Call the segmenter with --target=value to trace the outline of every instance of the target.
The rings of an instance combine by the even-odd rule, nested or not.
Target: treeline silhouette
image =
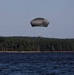
[[[15,36],[17,37],[0,37],[0,51],[74,51],[74,39],[62,39],[50,38],[36,37],[21,37]]]

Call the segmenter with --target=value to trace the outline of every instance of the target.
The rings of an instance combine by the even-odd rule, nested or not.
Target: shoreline
[[[74,52],[74,51],[0,51],[0,53],[35,53],[46,52]]]

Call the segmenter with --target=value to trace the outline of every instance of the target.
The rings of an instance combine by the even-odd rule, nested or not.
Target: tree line
[[[23,36],[19,37],[18,36],[14,37],[0,37],[0,51],[74,51],[74,39],[61,39],[57,38],[59,39],[55,38],[51,38],[37,37],[21,37]]]

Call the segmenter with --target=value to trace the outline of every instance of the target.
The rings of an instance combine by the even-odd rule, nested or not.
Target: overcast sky
[[[39,36],[39,35],[44,37],[57,38],[74,38],[74,0],[0,0],[0,36]],[[38,17],[41,17],[47,19],[48,19],[48,20],[50,23],[48,27],[31,27],[30,22],[33,19]]]

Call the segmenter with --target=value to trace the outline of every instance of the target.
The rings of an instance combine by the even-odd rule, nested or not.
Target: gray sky
[[[44,37],[57,38],[74,38],[74,0],[0,0],[0,36],[38,36],[40,35]],[[50,24],[49,25],[46,29],[46,27],[31,27],[30,22],[33,19],[37,17],[42,17],[49,20]]]

